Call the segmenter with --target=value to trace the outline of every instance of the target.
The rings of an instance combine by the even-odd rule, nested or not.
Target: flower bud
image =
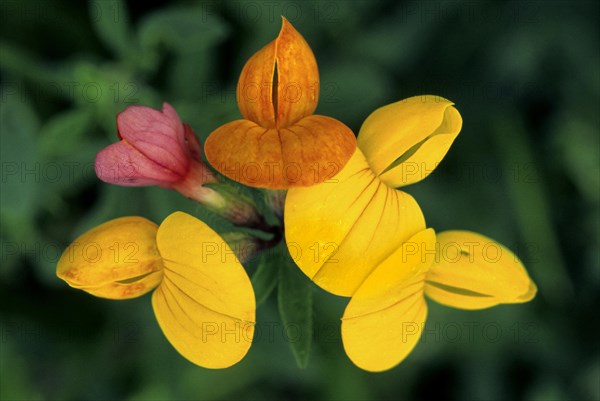
[[[162,111],[143,106],[131,106],[117,116],[118,135],[122,141],[111,145],[99,152],[95,161],[96,174],[102,181],[124,186],[146,186],[155,185],[176,190],[188,197],[199,201],[211,191],[203,188],[203,184],[217,181],[214,176],[201,159],[201,147],[192,129],[182,123],[174,108],[165,102]]]
[[[157,225],[143,217],[122,217],[102,224],[85,233],[78,238],[64,251],[57,265],[57,276],[67,282],[71,287],[78,288],[98,297],[113,299],[126,299],[140,296],[151,290],[159,284],[162,278],[163,272],[162,260],[156,244]]]

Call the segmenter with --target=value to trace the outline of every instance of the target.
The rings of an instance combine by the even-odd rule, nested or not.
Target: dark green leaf
[[[201,7],[197,8],[175,8],[150,15],[141,23],[139,34],[141,46],[146,50],[153,49],[160,45],[165,45],[169,48],[179,53],[192,53],[215,44],[225,36],[227,29],[222,20],[215,15],[206,12],[206,8]]]
[[[364,110],[373,110],[385,104],[385,100],[390,98],[392,85],[389,75],[372,63],[354,59],[348,59],[338,59],[334,63],[326,65],[321,75],[319,102],[317,113],[337,118],[347,124],[358,127],[367,116]]]
[[[273,258],[279,263],[279,277],[278,300],[279,310],[284,326],[284,332],[291,347],[298,366],[304,369],[307,365],[313,334],[313,289],[311,281],[303,274],[290,257],[290,256],[284,243],[274,250]]]
[[[2,163],[0,201],[1,205],[0,214],[4,228],[11,233],[11,237],[16,240],[23,240],[32,236],[34,209],[35,200],[37,196],[38,183],[41,181],[45,166],[37,160],[37,150],[35,140],[35,134],[38,129],[38,122],[37,117],[29,104],[29,99],[15,96],[7,98],[0,111],[0,157]]]
[[[92,121],[93,115],[89,109],[73,109],[58,115],[53,118],[46,124],[42,127],[38,144],[41,156],[45,159],[51,159],[58,156],[72,155],[81,149],[81,141],[85,140],[86,133],[89,137],[89,131]]]
[[[146,202],[143,195],[143,188],[133,187],[122,187],[114,185],[105,184],[101,186],[101,191],[93,208],[89,208],[89,212],[78,223],[73,229],[72,238],[78,236],[94,227],[114,218],[130,215],[141,215],[144,203]]]
[[[95,110],[98,123],[102,125],[112,140],[116,140],[116,115],[130,105],[135,104],[141,104],[156,108],[161,108],[161,97],[152,89],[136,78],[134,78],[130,72],[112,64],[98,65],[86,62],[81,62],[76,67],[74,74],[74,86],[70,94],[74,102],[82,107],[90,107]]]
[[[7,72],[9,72],[17,77],[25,78],[30,81],[35,83],[42,84],[39,88],[42,94],[47,93],[51,94],[66,95],[68,91],[67,85],[73,81],[72,72],[75,63],[70,61],[51,66],[40,60],[38,56],[12,44],[4,41],[0,41],[0,67]],[[5,88],[5,94],[17,94],[18,90],[23,88],[22,83],[6,81],[16,86],[14,88],[9,85]]]
[[[132,51],[133,47],[131,41],[132,35],[130,34],[128,13],[124,3],[120,0],[93,0],[89,2],[90,18],[97,34],[108,48],[112,50],[118,55],[123,58],[127,57]]]
[[[274,254],[268,251],[261,254],[257,269],[252,276],[251,280],[255,293],[257,306],[259,305],[267,299],[277,284],[279,277],[279,271],[281,267],[281,258],[280,253]]]
[[[507,115],[497,115],[497,120],[492,126],[495,140],[505,166],[505,171],[518,171],[522,176],[517,179],[504,178],[511,195],[520,226],[522,236],[529,241],[534,240],[544,252],[539,253],[540,263],[528,263],[528,269],[534,272],[547,299],[558,304],[563,304],[568,299],[573,297],[575,293],[574,287],[569,275],[562,256],[559,238],[550,222],[550,206],[546,192],[546,184],[543,176],[534,172],[538,165],[534,149],[527,138],[526,129],[522,120],[515,112]],[[515,170],[515,166],[519,166],[519,170]]]

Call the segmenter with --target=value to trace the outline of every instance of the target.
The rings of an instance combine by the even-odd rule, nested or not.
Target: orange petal
[[[205,150],[208,161],[222,174],[234,180],[249,186],[276,189],[309,186],[328,180],[337,174],[346,164],[356,149],[356,140],[351,130],[342,123],[330,117],[312,115],[302,119],[292,126],[278,130],[274,128],[266,129],[249,120],[238,120],[221,126],[208,137],[205,144]]]
[[[281,30],[277,38],[252,56],[245,65],[238,81],[237,94],[238,105],[244,118],[253,121],[265,128],[286,127],[313,113],[318,102],[319,86],[319,76],[316,60],[308,44],[287,20],[283,18]]]

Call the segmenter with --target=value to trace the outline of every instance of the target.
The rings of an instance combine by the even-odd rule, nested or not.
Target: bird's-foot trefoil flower
[[[209,368],[224,368],[235,364],[245,356],[252,342],[255,320],[255,296],[248,276],[234,253],[224,240],[204,223],[185,213],[175,212],[166,218],[159,226],[142,217],[124,217],[112,220],[94,228],[80,236],[65,250],[57,265],[57,275],[72,287],[80,289],[99,297],[119,300],[139,297],[153,290],[152,304],[158,323],[168,340],[185,358],[198,365]]]
[[[334,180],[306,188],[295,188],[288,191],[285,207],[285,237],[290,251],[300,269],[320,287],[337,295],[352,297],[344,315],[342,336],[346,352],[360,368],[375,371],[386,370],[401,362],[417,342],[407,340],[403,324],[412,325],[417,340],[427,312],[423,292],[442,303],[461,308],[476,309],[503,303],[526,302],[535,295],[536,289],[522,265],[510,251],[491,240],[477,234],[458,231],[441,233],[437,239],[432,229],[426,229],[425,220],[419,206],[411,196],[393,188],[420,181],[433,171],[447,152],[462,127],[462,118],[449,100],[433,96],[419,96],[379,108],[366,119],[357,138],[358,148],[350,161]],[[470,244],[483,246],[487,243],[495,247],[501,257],[493,263],[465,248]],[[446,246],[450,241],[458,246],[456,263],[451,263],[435,250]],[[408,245],[419,249],[416,255],[406,254]]]
[[[357,149],[345,168],[333,180],[310,187],[288,190],[284,212],[285,237],[290,253],[301,270],[320,287],[336,295],[351,296],[377,265],[382,260],[413,235],[426,228],[424,217],[415,199],[405,192],[388,187],[373,173],[361,151]]]
[[[228,189],[208,167],[202,160],[202,148],[190,125],[183,124],[174,108],[165,102],[161,111],[143,106],[130,106],[117,115],[117,127],[120,141],[109,146],[98,153],[95,162],[96,175],[103,181],[121,186],[147,186],[154,185],[178,191],[183,195],[202,204],[211,210],[226,217],[235,224],[243,226],[256,226],[261,224],[260,218],[254,204],[248,199],[238,195],[232,189]]]
[[[423,215],[416,201],[407,193],[393,189],[401,183],[415,182],[415,177],[423,178],[436,167],[461,129],[462,121],[459,113],[448,100],[433,96],[424,96],[407,99],[379,109],[369,116],[361,128],[357,141],[359,146],[345,168],[332,180],[307,188],[290,189],[287,195],[285,209],[285,235],[292,255],[297,247],[303,250],[294,260],[308,277],[324,289],[337,295],[350,296],[378,264],[398,248],[402,242],[426,228]]]
[[[274,189],[308,186],[327,180],[337,174],[349,160],[356,147],[355,137],[350,129],[338,120],[326,116],[314,115],[319,95],[319,77],[316,60],[308,44],[284,17],[278,37],[251,57],[242,70],[237,87],[237,103],[244,119],[231,122],[216,129],[206,140],[205,149],[208,162],[222,174],[236,181],[250,186]]]
[[[476,233],[461,231],[448,231],[440,233],[437,237],[432,229],[427,229],[416,234],[404,243],[378,266],[353,295],[344,312],[341,331],[344,348],[350,359],[360,368],[371,371],[382,371],[392,368],[404,360],[417,344],[424,329],[427,313],[425,295],[441,304],[468,310],[482,309],[501,304],[521,303],[529,301],[535,296],[537,288],[516,256],[509,250],[495,241]]]

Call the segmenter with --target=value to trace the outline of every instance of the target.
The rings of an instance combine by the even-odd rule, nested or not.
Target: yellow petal
[[[427,296],[440,303],[450,306],[463,309],[481,309],[504,303],[520,303],[529,301],[535,296],[537,289],[521,262],[511,251],[497,242],[480,234],[467,231],[446,231],[437,235],[438,251],[436,259],[427,275],[425,290]]]
[[[304,39],[284,17],[281,29],[277,38],[252,56],[245,65],[238,81],[237,94],[238,104],[241,112],[245,119],[250,120],[265,128],[286,127],[313,113],[317,105],[319,92],[319,75],[316,61],[311,49]]]
[[[396,187],[413,183],[422,180],[434,170],[445,155],[462,127],[462,118],[451,102],[439,97],[426,95],[409,98],[377,109],[364,122],[358,135],[358,145],[363,152],[374,171],[389,186]]]
[[[108,283],[99,287],[80,287],[72,286],[75,288],[79,288],[95,296],[112,299],[128,299],[140,296],[155,288],[162,280],[163,274],[162,270],[152,273],[130,282],[118,282]]]
[[[398,248],[403,241],[425,228],[424,218],[418,205],[412,197],[404,192],[393,190],[384,185],[374,176],[361,152],[357,149],[345,168],[331,180],[308,188],[290,189],[287,194],[284,213],[286,242],[290,253],[301,270],[319,286],[337,295],[351,296],[365,279],[378,264]]]
[[[272,129],[264,128],[249,120],[238,120],[224,125],[212,132],[205,142],[205,150],[208,161],[222,174],[236,181],[250,186],[274,189],[281,189],[314,185],[331,178],[343,168],[350,158],[356,147],[356,140],[351,130],[340,122],[330,117],[311,115],[286,128]]]
[[[204,223],[185,213],[177,212],[167,217],[158,230],[157,240],[159,249],[164,259],[164,280],[153,294],[152,301],[155,313],[160,326],[168,340],[182,355],[195,364],[209,368],[223,368],[233,365],[243,358],[251,345],[254,331],[255,315],[255,297],[249,278],[233,252],[221,237]]]
[[[376,269],[365,281],[353,296],[346,309],[342,321],[342,338],[345,350],[350,359],[360,368],[371,371],[381,371],[389,369],[400,363],[412,350],[420,338],[426,319],[427,309],[423,293],[425,274],[435,255],[435,234],[429,229],[420,232],[413,236],[381,264]]]
[[[107,222],[90,230],[79,237],[64,251],[57,265],[57,276],[67,282],[70,286],[81,289],[97,296],[114,299],[122,299],[140,296],[154,288],[160,281],[162,273],[162,261],[156,246],[157,225],[141,217],[121,217]]]

